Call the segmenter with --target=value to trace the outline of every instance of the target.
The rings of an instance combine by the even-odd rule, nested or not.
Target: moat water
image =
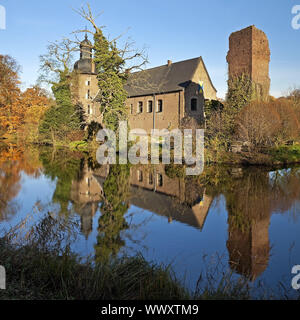
[[[115,256],[142,254],[147,261],[165,265],[171,265],[176,275],[189,289],[194,290],[200,275],[209,274],[216,285],[224,273],[230,273],[233,280],[243,276],[249,278],[252,285],[263,293],[267,290],[275,294],[294,296],[298,293],[291,288],[292,267],[300,264],[300,167],[271,169],[261,168],[239,168],[219,166],[206,167],[204,173],[198,177],[184,177],[182,168],[162,165],[152,166],[99,166],[93,154],[43,148],[20,148],[4,146],[0,148],[0,229],[2,235],[12,228],[23,234],[30,231],[33,226],[49,219],[63,220],[69,227],[63,230],[64,241],[70,240],[71,248],[83,258],[88,257],[96,262]]]

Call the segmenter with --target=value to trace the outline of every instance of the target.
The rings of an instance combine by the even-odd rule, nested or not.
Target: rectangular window
[[[90,99],[90,90],[88,90],[86,94],[86,99]]]
[[[143,181],[143,172],[140,170],[137,171],[138,181],[141,182]]]
[[[92,114],[91,113],[91,108],[89,104],[88,106],[88,115]]]
[[[191,101],[191,111],[197,111],[197,98],[192,98]]]
[[[160,187],[164,186],[163,185],[163,176],[161,174],[157,174],[157,185]]]
[[[139,102],[138,103],[138,107],[137,112],[139,113],[143,113],[143,102],[141,101]]]
[[[153,101],[151,100],[148,101],[148,106],[147,111],[148,113],[152,113],[153,111]]]
[[[131,104],[130,107],[130,114],[133,114],[133,104]]]
[[[162,112],[163,110],[163,101],[162,100],[158,100],[157,107],[157,112]]]
[[[153,174],[151,173],[149,173],[149,184],[152,185],[153,185]]]
[[[90,80],[86,80],[86,86],[90,86]]]

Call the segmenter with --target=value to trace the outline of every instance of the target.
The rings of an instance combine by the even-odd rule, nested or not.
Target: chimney
[[[172,61],[170,60],[169,61],[168,59],[167,64],[169,67],[172,63]]]

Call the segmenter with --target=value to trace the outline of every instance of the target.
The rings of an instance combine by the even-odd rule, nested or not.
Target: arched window
[[[197,105],[198,99],[196,98],[192,98],[191,101],[191,111],[197,111]]]

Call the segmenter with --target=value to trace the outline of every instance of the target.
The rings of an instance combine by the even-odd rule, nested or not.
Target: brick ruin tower
[[[268,39],[265,33],[257,28],[253,25],[244,29],[231,34],[229,40],[229,50],[227,56],[227,60],[229,68],[229,79],[245,74],[249,75],[255,86],[255,92],[258,98],[265,101],[269,99],[270,83],[269,70],[270,56],[270,52]]]

